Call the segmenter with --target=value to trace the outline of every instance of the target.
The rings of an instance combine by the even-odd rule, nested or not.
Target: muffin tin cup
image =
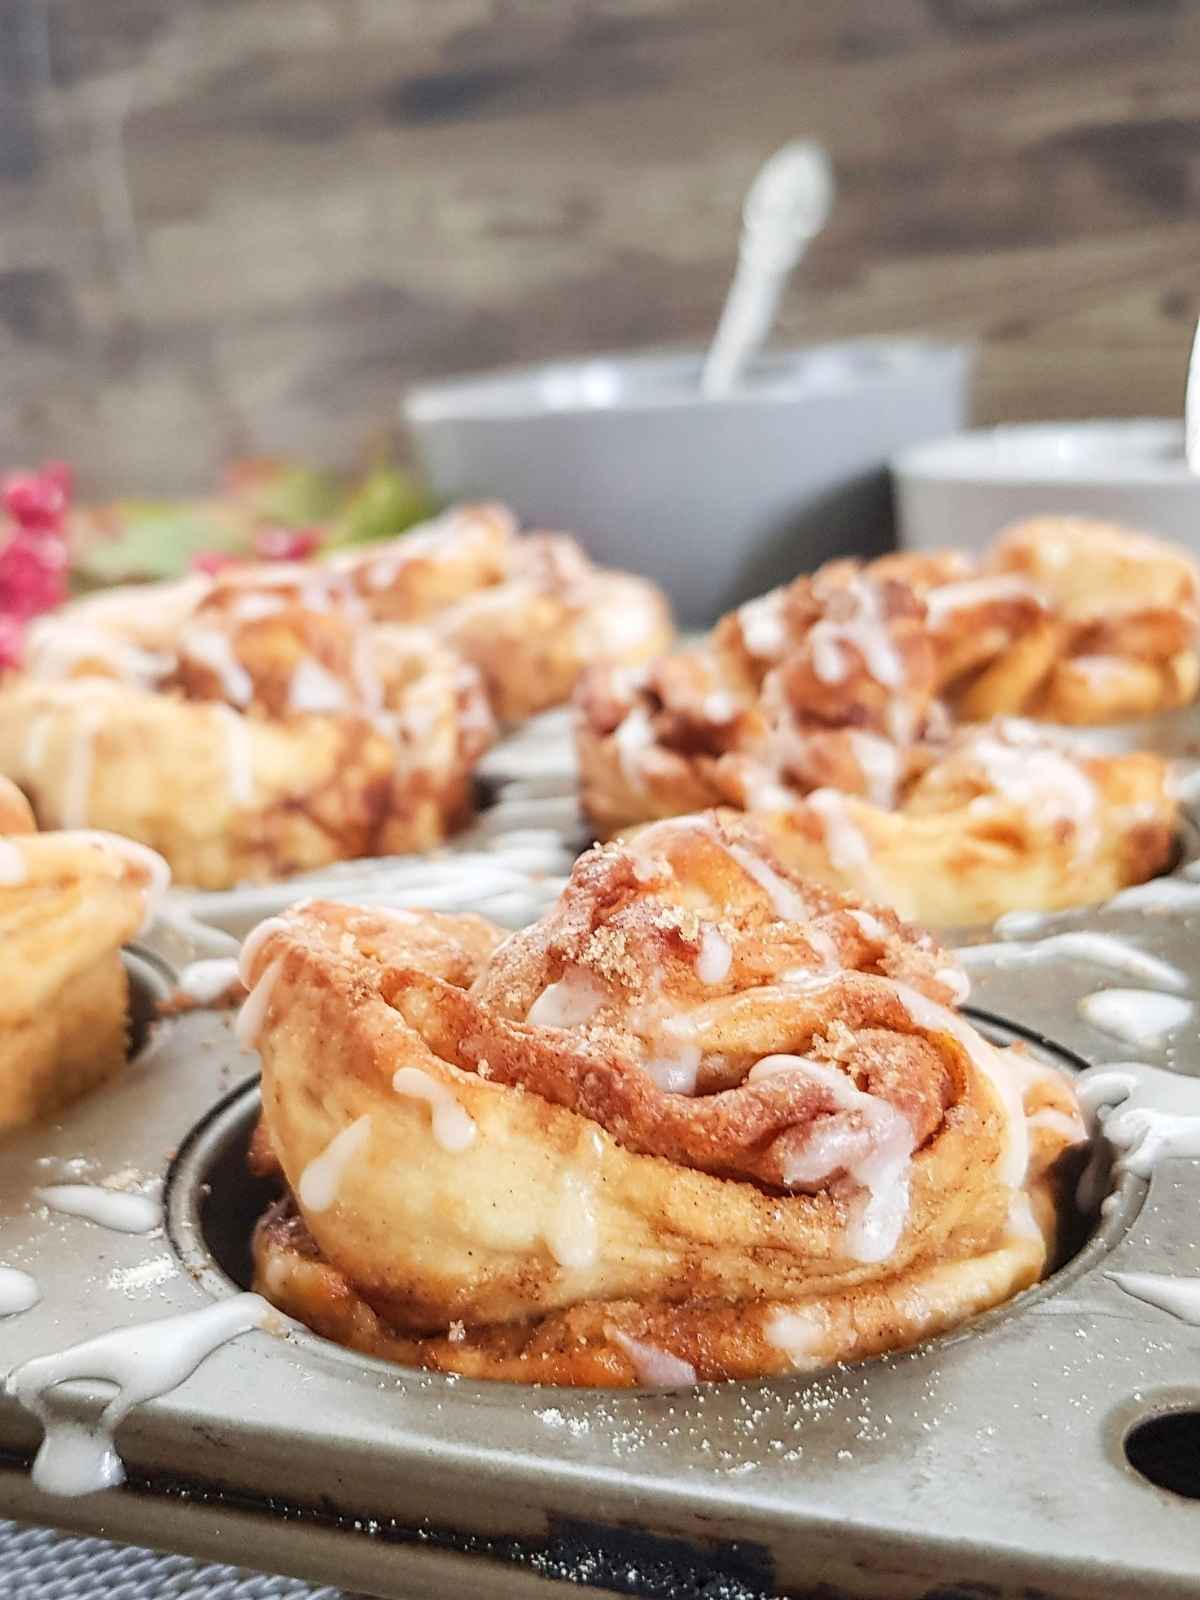
[[[116,1433],[128,1483],[79,1500],[60,1500],[35,1489],[28,1472],[40,1428],[12,1397],[0,1396],[0,1513],[258,1566],[406,1600],[449,1593],[515,1597],[586,1591],[759,1600],[771,1595],[905,1599],[910,1596],[1193,1597],[1200,1558],[1200,1506],[1187,1495],[1186,1457],[1200,1447],[1200,1329],[1121,1290],[1111,1272],[1200,1273],[1194,1226],[1200,1195],[1200,1163],[1167,1158],[1146,1178],[1128,1174],[1084,1247],[1047,1281],[966,1326],[908,1352],[822,1373],[666,1391],[612,1392],[494,1384],[405,1369],[339,1349],[284,1318],[219,1348],[176,1388],[135,1408]],[[247,1232],[267,1193],[247,1177],[241,1158],[256,1107],[256,1059],[237,1046],[229,1014],[195,1010],[159,1024],[122,1080],[51,1124],[7,1141],[0,1170],[2,1260],[37,1277],[45,1298],[30,1312],[0,1320],[0,1373],[102,1333],[219,1302],[245,1281]],[[1104,986],[1146,987],[1057,943],[1016,962],[973,961],[971,1009],[995,1038],[1020,1038],[1068,1071],[1139,1057],[1138,1105],[1200,1119],[1200,1043],[1194,1017],[1153,1045],[1133,1047],[1095,1029],[1079,1003]],[[1114,906],[1055,917],[1003,944],[1012,949],[1061,931],[1101,932],[1179,969],[1189,996],[1200,981],[1200,887],[1186,840],[1173,908]],[[152,1235],[123,1235],[43,1210],[32,1194],[39,1184],[120,1175],[164,1194],[165,1226]],[[168,918],[129,963],[142,1012],[188,959],[213,954],[209,932]],[[112,1388],[87,1380],[52,1391],[53,1414],[93,1420]],[[441,860],[446,902],[471,905],[475,860],[450,852]],[[1137,1457],[1153,1483],[1127,1458],[1148,1423],[1185,1443]]]

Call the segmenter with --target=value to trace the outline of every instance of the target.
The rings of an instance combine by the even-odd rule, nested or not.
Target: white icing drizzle
[[[795,1308],[777,1308],[768,1314],[763,1324],[763,1334],[767,1343],[785,1352],[795,1370],[812,1371],[825,1364],[824,1350],[827,1343],[827,1328],[817,1309]]]
[[[248,719],[231,706],[219,702],[215,708],[221,716],[226,735],[226,754],[230,797],[235,806],[247,806],[252,802],[254,793],[253,735]]]
[[[344,685],[318,662],[306,657],[295,668],[289,687],[288,707],[290,711],[300,713],[329,713],[344,710],[347,704],[347,693]]]
[[[40,772],[45,760],[48,743],[54,727],[54,718],[51,712],[46,711],[34,714],[26,737],[22,754],[22,765],[31,778],[36,778]]]
[[[1029,1140],[1022,1089],[1017,1067],[1011,1056],[1003,1055],[962,1018],[905,983],[892,979],[889,983],[915,1025],[928,1033],[950,1035],[960,1044],[974,1065],[991,1083],[1007,1116],[1006,1149],[1000,1172],[1001,1180],[1016,1190],[1023,1186],[1029,1160]]]
[[[857,924],[865,937],[882,945],[886,944],[890,936],[887,927],[877,916],[860,908],[850,909],[848,914]]]
[[[1047,913],[1027,910],[1015,910],[1003,914],[996,918],[993,925],[994,931],[1004,938],[1020,938],[1044,926],[1047,920]]]
[[[644,1060],[643,1069],[659,1088],[668,1093],[691,1095],[695,1093],[702,1056],[699,1046],[681,1042],[671,1053],[654,1055]],[[670,1042],[661,1035],[657,1042],[660,1046]]]
[[[287,602],[278,594],[268,594],[248,593],[237,600],[231,607],[231,615],[240,620],[250,622],[261,620],[285,610]]]
[[[936,970],[934,975],[936,980],[950,991],[952,1004],[957,1005],[963,1004],[969,996],[971,991],[970,980],[966,974],[953,967],[944,967]]]
[[[849,814],[845,794],[829,788],[814,790],[808,797],[807,804],[820,820],[823,828],[826,850],[834,870],[853,875],[861,875],[870,866],[871,852],[866,838]]]
[[[1164,913],[1170,911],[1188,911],[1200,907],[1200,883],[1182,881],[1176,878],[1163,878],[1136,885],[1121,891],[1107,903],[1107,910],[1136,910],[1148,913]]]
[[[765,890],[778,918],[785,921],[808,922],[810,915],[808,904],[798,889],[787,881],[752,850],[736,842],[725,842],[713,828],[714,835],[738,865]]]
[[[548,985],[530,1006],[525,1020],[530,1024],[563,1028],[581,1026],[587,1023],[604,1004],[607,997],[605,990],[598,980],[585,970],[578,968],[567,968],[561,979]]]
[[[966,965],[987,964],[1002,968],[1030,965],[1058,956],[1073,958],[1161,985],[1165,989],[1180,990],[1188,988],[1188,979],[1180,969],[1112,935],[1090,930],[1076,930],[1053,935],[1030,943],[1003,942],[964,947],[957,952],[959,959]]]
[[[886,1260],[896,1248],[908,1214],[911,1156],[915,1141],[911,1125],[895,1107],[858,1089],[846,1074],[825,1063],[801,1056],[778,1054],[762,1058],[747,1075],[750,1082],[782,1073],[798,1074],[825,1088],[839,1109],[837,1113],[821,1117],[805,1128],[799,1141],[789,1147],[781,1177],[786,1188],[814,1191],[840,1171],[865,1190],[865,1200],[852,1209],[845,1241],[854,1258],[868,1263]]]
[[[810,631],[808,637],[812,651],[814,672],[820,681],[830,684],[843,682],[847,671],[843,644],[853,645],[859,652],[869,675],[883,687],[895,690],[902,686],[905,676],[903,662],[887,629],[878,592],[868,580],[858,575],[846,586],[854,607],[853,615],[846,620],[822,619]]]
[[[4,1388],[41,1421],[46,1432],[32,1470],[33,1484],[45,1493],[75,1497],[114,1487],[124,1481],[124,1469],[114,1442],[115,1429],[134,1406],[165,1393],[182,1383],[208,1355],[235,1337],[263,1324],[271,1314],[270,1304],[255,1294],[240,1294],[187,1313],[115,1331],[57,1353],[30,1360],[9,1375]],[[116,1385],[117,1393],[92,1424],[82,1424],[54,1413],[49,1393],[61,1383],[89,1378]]]
[[[217,676],[224,699],[233,706],[244,707],[250,703],[254,694],[253,680],[244,665],[237,659],[230,640],[225,634],[209,629],[191,629],[187,634],[183,647],[183,653],[194,658]]]
[[[64,1184],[39,1188],[34,1191],[36,1199],[52,1211],[82,1219],[113,1231],[132,1234],[147,1234],[161,1226],[163,1218],[162,1204],[157,1198],[89,1184]]]
[[[245,986],[249,989],[252,970],[259,952],[274,933],[284,930],[287,925],[284,917],[274,916],[265,919],[252,929],[243,942],[238,960],[238,975]]]
[[[235,1036],[244,1049],[251,1050],[255,1048],[268,1014],[273,990],[282,970],[283,961],[281,956],[268,966],[249,993],[242,1005],[235,1022]]]
[[[999,575],[990,577],[969,579],[941,585],[928,591],[925,597],[929,624],[937,629],[946,618],[959,610],[978,605],[1013,599],[1039,599],[1037,592],[1027,581],[1014,575]]]
[[[1194,1090],[1194,1082],[1137,1062],[1125,1062],[1087,1070],[1079,1079],[1078,1096],[1081,1113],[1093,1141],[1093,1154],[1078,1183],[1078,1204],[1083,1212],[1092,1212],[1103,1198],[1107,1169],[1106,1148],[1116,1153],[1112,1177],[1117,1181],[1126,1171],[1148,1180],[1160,1160],[1173,1158],[1200,1159],[1200,1114],[1134,1105],[1121,1110],[1143,1083],[1167,1085],[1167,1091],[1175,1098],[1188,1089]],[[1101,1209],[1112,1204],[1109,1198]]]
[[[714,925],[704,924],[701,931],[700,944],[696,962],[696,973],[701,982],[706,985],[719,984],[727,978],[732,964],[733,952],[731,944]]]
[[[866,797],[872,804],[883,809],[892,809],[895,804],[901,768],[901,752],[897,744],[879,735],[851,728],[847,734],[855,759],[866,782]]]
[[[80,661],[97,661],[103,663],[120,681],[150,686],[171,670],[175,660],[171,655],[143,649],[129,640],[99,628],[86,625],[75,618],[34,632],[29,670],[32,676],[49,681],[59,681],[70,677]]]
[[[1126,1043],[1149,1048],[1161,1046],[1170,1034],[1190,1019],[1194,1013],[1194,1003],[1180,996],[1140,989],[1110,988],[1083,997],[1078,1004],[1079,1014],[1094,1027]]]
[[[627,783],[640,792],[644,787],[642,768],[642,754],[655,743],[655,734],[649,715],[643,706],[635,705],[612,734],[621,771]]]
[[[986,731],[976,735],[963,747],[967,755],[979,765],[992,787],[1044,827],[1066,822],[1076,830],[1076,847],[1079,854],[1095,851],[1101,836],[1096,822],[1097,792],[1091,777],[1065,753],[1046,745],[1044,735],[1015,719],[1004,719],[999,724],[1000,736]]]
[[[742,605],[737,614],[742,638],[748,652],[757,659],[774,660],[783,655],[787,644],[787,633],[782,614],[784,592],[776,590]]]
[[[716,724],[727,724],[737,716],[738,709],[737,704],[732,695],[725,691],[717,690],[709,692],[704,698],[702,708],[705,718]]]
[[[1104,1275],[1127,1294],[1165,1311],[1192,1326],[1200,1326],[1200,1278],[1184,1279],[1162,1274],[1109,1272]]]
[[[323,1152],[304,1167],[297,1188],[297,1197],[306,1211],[316,1213],[326,1211],[336,1202],[343,1177],[348,1166],[366,1147],[371,1133],[371,1117],[365,1113],[334,1136]]]
[[[27,879],[27,869],[24,855],[18,847],[8,840],[0,839],[0,888],[21,885]]]
[[[80,709],[78,720],[70,741],[68,763],[62,791],[61,816],[62,826],[67,829],[85,829],[89,820],[92,782],[94,769],[95,740],[104,717],[105,707],[98,704],[87,704]]]
[[[598,1253],[598,1229],[595,1188],[598,1167],[603,1155],[603,1143],[597,1130],[588,1128],[581,1134],[574,1160],[561,1173],[556,1214],[544,1237],[551,1254],[560,1265],[569,1269],[586,1269],[595,1263]]]
[[[690,1385],[697,1381],[696,1369],[688,1362],[655,1345],[637,1340],[617,1328],[608,1329],[609,1336],[628,1356],[634,1368],[637,1380],[640,1384],[667,1386]]]
[[[403,1096],[427,1102],[430,1106],[432,1131],[437,1144],[446,1152],[457,1153],[469,1148],[478,1134],[475,1122],[459,1102],[449,1086],[422,1069],[414,1066],[403,1066],[396,1071],[392,1080],[393,1091]]]
[[[219,999],[239,980],[237,959],[232,957],[221,957],[198,960],[187,965],[180,974],[179,989],[182,994],[199,1005],[209,1005]]]
[[[41,1300],[41,1291],[36,1281],[28,1274],[15,1268],[0,1266],[0,1317],[15,1315],[33,1308]]]

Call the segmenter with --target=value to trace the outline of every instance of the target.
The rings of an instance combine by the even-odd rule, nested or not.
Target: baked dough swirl
[[[372,623],[347,580],[327,568],[280,565],[226,570],[215,577],[101,594],[38,622],[31,631],[28,669],[0,685],[0,768],[28,794],[43,826],[106,828],[161,851],[178,881],[206,889],[275,878],[353,857],[433,848],[470,818],[474,803],[473,768],[496,733],[481,678],[454,649],[421,627]]]
[[[950,554],[887,557],[866,568],[838,561],[723,618],[707,641],[660,659],[639,673],[594,670],[577,695],[577,740],[584,808],[601,833],[714,805],[753,812],[789,860],[826,883],[896,904],[903,914],[940,927],[980,923],[1011,909],[1055,910],[1095,902],[1166,868],[1174,851],[1179,817],[1165,762],[1155,754],[1081,754],[1029,719],[956,722],[960,712],[1025,704],[1021,695],[1000,695],[1038,656],[1038,683],[1046,677],[1047,602],[1020,577],[963,577],[965,558]],[[1132,563],[1150,593],[1182,581],[1175,556],[1142,557],[1136,540],[1119,544],[1119,558]],[[1111,657],[1105,671],[1108,684],[1150,671],[1145,658]],[[1088,656],[1057,661],[1053,704],[1059,705],[1081,662]],[[1135,627],[1110,621],[1114,644],[1133,649]],[[1014,560],[1024,545],[1015,534],[999,546],[995,559]],[[1052,625],[1059,642],[1068,625],[1059,617]],[[1147,599],[1136,627],[1149,629]]]
[[[896,1348],[959,1322],[1036,1280],[1054,1253],[1059,1159],[1084,1136],[1069,1082],[1018,1050],[995,1049],[953,1008],[967,980],[926,933],[792,874],[741,826],[708,816],[652,826],[627,845],[598,847],[581,858],[558,905],[535,926],[507,937],[480,920],[309,903],[258,929],[243,950],[243,1038],[257,1043],[263,1066],[263,1115],[254,1160],[282,1172],[290,1197],[263,1220],[256,1238],[257,1286],[279,1306],[340,1343],[407,1362],[498,1379],[612,1385],[783,1373]]]
[[[644,577],[595,567],[572,537],[555,533],[518,534],[515,519],[503,505],[483,504],[454,508],[435,521],[394,541],[351,553],[340,560],[374,618],[427,624],[481,670],[497,716],[509,723],[567,701],[584,667],[597,663],[628,667],[648,660],[669,646],[672,634],[670,614],[662,593]]]
[[[150,851],[119,837],[91,831],[36,833],[28,806],[13,786],[0,778],[0,960],[5,978],[0,988],[0,1132],[52,1114],[119,1071],[127,1054],[128,987],[120,949],[149,919],[169,880],[166,864]]]

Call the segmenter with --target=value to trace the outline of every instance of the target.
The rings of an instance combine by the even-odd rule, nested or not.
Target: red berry
[[[55,476],[29,472],[15,472],[7,475],[0,486],[0,495],[6,510],[19,527],[30,532],[51,532],[59,528],[67,506],[68,496],[62,481]]]
[[[51,461],[43,464],[41,471],[41,476],[58,487],[65,501],[69,503],[73,497],[74,487],[74,470],[65,462]]]
[[[28,528],[19,528],[0,549],[0,612],[21,619],[29,618],[62,603],[66,596],[67,551],[60,540],[46,538]]]
[[[0,613],[0,670],[19,667],[23,658],[23,624],[15,617]]]
[[[214,576],[223,570],[239,564],[237,557],[225,551],[212,550],[198,552],[193,555],[190,562],[191,570],[210,576]]]
[[[259,530],[254,539],[254,551],[258,559],[265,561],[302,561],[314,554],[322,542],[322,530],[318,528],[294,529],[283,527],[269,527]]]

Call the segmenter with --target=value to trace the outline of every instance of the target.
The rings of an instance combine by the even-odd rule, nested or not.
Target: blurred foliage
[[[209,498],[172,501],[127,499],[104,505],[79,507],[72,513],[70,533],[74,586],[84,589],[121,582],[167,578],[184,572],[198,555],[217,552],[253,558],[255,536],[266,528],[319,529],[323,550],[394,537],[431,514],[434,508],[427,490],[413,474],[382,459],[356,480],[348,480],[293,462],[266,459],[235,462],[227,471],[218,493]]]

